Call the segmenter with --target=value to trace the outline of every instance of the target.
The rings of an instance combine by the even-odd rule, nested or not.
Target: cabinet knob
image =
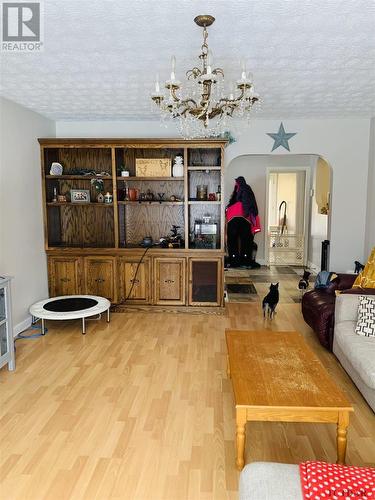
[[[164,282],[169,284],[174,283],[174,280],[168,279],[169,280],[164,280]]]
[[[94,282],[101,283],[105,282],[105,279],[99,278],[94,280],[96,281]]]
[[[140,280],[138,279],[130,279],[130,283],[132,283],[136,284],[140,283]]]

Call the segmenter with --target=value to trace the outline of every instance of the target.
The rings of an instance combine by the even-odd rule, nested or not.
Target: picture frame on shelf
[[[71,203],[75,203],[80,204],[90,203],[90,191],[85,189],[71,189],[70,192],[71,199]]]

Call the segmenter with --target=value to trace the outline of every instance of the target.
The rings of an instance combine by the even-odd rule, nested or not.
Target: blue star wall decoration
[[[281,146],[285,148],[286,150],[290,151],[288,140],[289,141],[294,135],[295,137],[296,133],[286,133],[282,122],[281,123],[279,129],[277,133],[266,133],[274,140],[274,144],[272,148],[271,152]]]

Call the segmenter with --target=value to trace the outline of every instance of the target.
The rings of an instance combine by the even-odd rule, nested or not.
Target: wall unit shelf
[[[125,181],[123,182],[132,181],[178,181],[183,182],[185,178],[181,177],[149,177],[131,176],[125,177],[119,176],[121,177],[117,177],[117,181]]]
[[[217,201],[201,200],[189,200],[188,203],[190,205],[220,205],[221,203],[221,201]]]
[[[114,204],[112,203],[100,203],[96,202],[82,203],[62,202],[48,202],[45,204],[49,207],[63,206],[68,207],[66,206],[73,207],[80,207],[78,208],[87,207],[93,207],[93,206],[97,208],[110,208],[114,206]]]
[[[89,175],[88,175],[46,175],[45,178],[49,180],[88,180],[95,179],[108,180],[112,180],[112,176]]]
[[[221,171],[221,167],[219,166],[214,167],[210,166],[189,166],[188,169],[190,171]]]
[[[141,139],[39,139],[41,149],[46,251],[48,256],[50,296],[78,293],[90,293],[106,296],[113,302],[135,304],[165,306],[223,306],[224,209],[222,189],[225,140]],[[168,159],[171,166],[167,176],[136,176],[138,159]],[[154,242],[159,242],[161,237],[170,237],[172,226],[178,226],[182,244],[179,248],[154,246],[146,251],[140,244],[145,236],[151,236]],[[113,197],[113,204],[97,203],[98,192],[91,179],[103,180],[104,193],[109,192]],[[70,203],[70,193],[72,189],[90,190],[90,203]],[[183,156],[184,177],[172,177],[173,160],[176,156]],[[205,216],[210,218],[216,234],[198,233],[197,229]],[[52,162],[60,162],[64,168],[61,176],[49,175]],[[130,189],[135,190],[137,198],[154,195],[155,199],[130,200]],[[196,200],[197,190],[203,185],[208,198]],[[67,202],[52,202],[56,194],[66,196]],[[129,171],[129,177],[118,176],[123,167]],[[208,195],[214,196],[220,192],[220,200],[209,201]],[[173,196],[182,201],[170,201]],[[101,283],[101,290],[97,289],[96,283]]]
[[[143,201],[118,201],[119,206],[120,205],[129,205],[133,206],[142,205],[158,205],[179,206],[184,205],[184,201],[175,201],[177,202],[169,201],[150,201],[144,200],[146,201],[141,200]]]

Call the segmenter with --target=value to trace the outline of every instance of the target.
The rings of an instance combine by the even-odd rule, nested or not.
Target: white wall
[[[368,173],[367,209],[366,222],[366,228],[365,251],[365,257],[364,262],[375,245],[375,117],[371,119],[370,136],[369,160]]]
[[[312,169],[312,186],[314,194],[311,198],[310,213],[310,227],[308,255],[308,267],[319,273],[321,269],[321,245],[323,240],[329,239],[328,230],[328,215],[322,215],[319,211],[317,199],[317,188],[316,186],[317,170],[318,163],[324,161],[319,158],[315,158]],[[331,265],[330,268],[334,269]]]
[[[6,99],[0,98],[1,123],[0,132],[0,268],[0,274],[10,275],[14,277],[12,284],[13,314],[15,333],[19,333],[30,324],[29,306],[36,301],[48,296],[46,261],[44,247],[39,145],[37,141],[38,137],[55,137],[55,123]]]
[[[293,154],[313,154],[322,156],[333,167],[332,212],[331,245],[331,268],[339,272],[352,269],[354,260],[364,260],[365,222],[367,206],[367,187],[370,119],[315,119],[313,120],[283,120],[286,131],[298,133],[290,141],[291,153],[279,148],[272,155],[281,153],[286,156]],[[112,121],[96,122],[65,122],[57,122],[57,137],[177,137],[177,130],[172,126],[168,129],[162,128],[158,122],[116,122]],[[249,129],[245,130],[235,143],[229,146],[226,151],[226,166],[237,156],[249,154],[269,154],[274,141],[266,133],[278,131],[280,120],[263,120],[253,119]]]

